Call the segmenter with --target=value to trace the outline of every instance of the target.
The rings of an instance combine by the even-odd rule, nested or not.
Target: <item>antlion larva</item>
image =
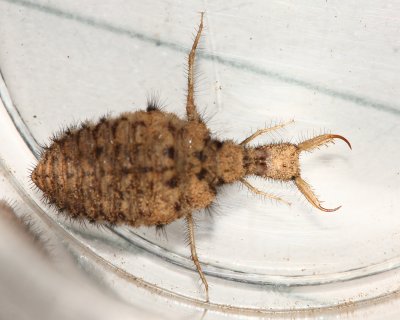
[[[247,144],[260,135],[281,128],[286,124],[259,130],[237,145],[234,141],[214,139],[198,112],[194,100],[194,67],[195,53],[203,27],[203,12],[200,25],[188,58],[188,83],[186,108],[187,119],[181,119],[173,114],[162,111],[150,102],[146,111],[128,112],[116,117],[103,117],[97,123],[87,122],[76,128],[71,128],[54,138],[52,144],[44,149],[38,164],[31,174],[32,180],[43,192],[47,200],[70,217],[100,223],[123,224],[133,226],[163,226],[177,219],[185,218],[187,223],[192,259],[205,287],[206,297],[208,302],[208,285],[196,253],[194,233],[193,211],[211,206],[215,198],[219,186],[240,181],[253,192],[271,198],[284,201],[276,196],[262,192],[254,187],[246,180],[247,176],[253,175],[282,181],[293,182],[312,205],[323,211],[334,211],[340,208],[330,209],[323,208],[307,183],[300,177],[299,154],[303,151],[309,151],[336,139],[341,139],[351,146],[348,140],[337,134],[324,134],[298,144],[280,143],[252,147]]]

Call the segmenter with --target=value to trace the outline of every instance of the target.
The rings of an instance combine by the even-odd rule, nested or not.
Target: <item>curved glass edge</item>
[[[304,289],[293,284],[273,286],[268,291],[274,294],[289,292],[294,298],[291,302],[272,304],[267,307],[255,307],[253,301],[244,301],[234,304],[234,300],[208,303],[202,302],[200,297],[191,297],[191,295],[180,294],[156,284],[136,277],[117,262],[113,262],[95,248],[92,242],[90,246],[79,239],[78,235],[65,228],[62,223],[58,223],[44,208],[32,191],[28,191],[28,180],[26,176],[26,159],[17,156],[34,152],[36,143],[12,103],[3,79],[0,81],[0,97],[4,106],[1,119],[2,137],[9,126],[15,126],[18,130],[18,136],[8,136],[8,150],[2,149],[3,161],[2,166],[9,169],[10,175],[13,185],[21,196],[37,215],[57,232],[62,234],[68,241],[79,255],[89,257],[95,264],[99,264],[104,268],[114,273],[119,277],[163,296],[196,306],[206,307],[213,310],[243,313],[252,313],[269,312],[278,313],[327,309],[335,307],[362,305],[368,302],[387,297],[398,292],[399,284],[392,280],[398,278],[399,271],[396,265],[389,265],[389,261],[385,261],[386,269],[378,269],[383,267],[379,264],[375,272],[361,276],[362,284],[359,278],[350,278],[345,282],[337,280],[346,286],[340,290],[334,286],[336,296],[333,300],[315,299],[313,291],[306,292],[309,288]],[[228,288],[233,290],[235,295],[239,297],[244,288]],[[148,249],[153,248],[153,254],[159,249],[150,243],[144,250],[152,252]],[[329,286],[320,286],[325,292],[329,297]],[[138,241],[130,243],[140,248],[142,244]],[[222,286],[233,286],[230,282],[223,282]],[[233,280],[241,280],[227,276],[226,279]],[[364,296],[359,294],[360,290],[365,292]],[[193,269],[192,267],[182,265],[186,268]],[[213,275],[211,268],[208,274]],[[353,286],[353,290],[349,290],[349,286]],[[16,158],[20,161],[11,161]],[[371,290],[367,293],[370,288],[376,289]],[[256,290],[256,295],[260,292]]]
[[[361,278],[370,275],[374,275],[398,268],[400,268],[400,256],[367,266],[329,274],[307,275],[300,274],[291,276],[281,275],[274,275],[255,273],[244,273],[240,270],[234,269],[226,269],[209,263],[203,265],[205,274],[227,280],[230,280],[252,284],[262,285],[295,286],[316,285],[347,281]],[[189,270],[195,270],[191,260],[187,257],[172,252],[144,238],[132,230],[126,231],[110,227],[108,228],[132,244],[165,259],[166,261],[185,268]],[[38,151],[40,147],[17,110],[13,104],[3,78],[1,78],[0,85],[0,97],[9,115],[23,140],[38,160]]]

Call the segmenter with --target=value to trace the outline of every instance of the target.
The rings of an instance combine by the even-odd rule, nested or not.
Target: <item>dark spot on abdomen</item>
[[[176,202],[174,206],[174,208],[177,212],[181,211],[181,204],[178,202]]]
[[[178,185],[178,181],[177,177],[174,177],[172,178],[166,182],[166,185],[170,188],[176,188]]]
[[[223,146],[224,143],[218,140],[214,140],[214,141],[213,143],[216,150],[220,150]]]
[[[104,148],[101,146],[97,146],[95,150],[96,158],[99,158],[103,152]]]
[[[207,156],[202,152],[204,151],[196,151],[195,153],[194,151],[194,155],[199,161],[204,162],[207,160]]]
[[[174,147],[171,146],[171,147],[164,149],[163,153],[171,159],[173,159],[175,155],[175,151]]]
[[[196,174],[196,175],[199,180],[203,180],[207,174],[209,172],[206,169],[202,168],[200,172]]]

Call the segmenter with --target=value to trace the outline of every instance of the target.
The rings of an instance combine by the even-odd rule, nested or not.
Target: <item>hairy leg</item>
[[[208,285],[207,281],[203,272],[197,255],[195,242],[194,231],[194,223],[193,219],[192,214],[188,214],[186,217],[187,224],[188,228],[188,234],[190,245],[191,253],[191,257],[196,267],[205,288],[206,298],[207,303],[209,300]]]
[[[257,130],[254,134],[251,135],[240,143],[240,145],[245,145],[247,144],[257,137],[263,134],[280,129],[281,128],[285,127],[285,126],[294,122],[294,120],[291,120],[291,121],[278,125],[268,128],[261,129]]]
[[[251,185],[248,181],[243,178],[239,180],[252,192],[256,194],[261,195],[267,198],[273,199],[279,201],[280,201],[289,205],[291,205],[291,203],[287,202],[287,201],[277,196],[270,194],[264,192],[258,189]]]
[[[204,13],[202,11],[201,16],[201,20],[198,31],[191,49],[188,59],[188,84],[187,103],[186,108],[188,121],[199,121],[200,117],[196,109],[194,101],[194,69],[195,55],[196,49],[200,39],[201,34],[203,27],[203,17]]]

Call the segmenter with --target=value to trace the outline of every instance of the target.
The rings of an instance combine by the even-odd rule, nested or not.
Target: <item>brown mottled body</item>
[[[244,175],[242,156],[243,148],[231,142],[223,142],[211,139],[209,131],[202,122],[194,123],[179,119],[176,115],[151,109],[147,112],[143,111],[123,114],[115,118],[104,119],[96,124],[86,123],[81,127],[68,132],[58,137],[44,153],[39,163],[32,174],[32,180],[58,208],[64,208],[73,218],[84,218],[97,222],[108,222],[118,224],[128,224],[135,227],[143,225],[151,226],[167,224],[198,209],[208,207],[215,198],[217,186],[225,182],[235,181]],[[233,161],[232,166],[221,166],[219,159]]]
[[[70,129],[54,139],[52,144],[46,148],[31,176],[34,183],[43,191],[46,198],[73,218],[84,219],[97,223],[106,222],[116,224],[156,226],[167,224],[179,218],[185,218],[188,228],[188,236],[191,252],[191,257],[204,284],[208,302],[208,284],[198,259],[195,244],[193,210],[207,208],[214,200],[219,185],[240,181],[254,193],[284,202],[281,198],[256,189],[246,180],[246,176],[254,175],[287,182],[292,181],[312,205],[324,211],[333,211],[339,209],[326,209],[322,207],[309,186],[300,176],[299,156],[302,151],[310,151],[335,139],[342,139],[351,147],[349,142],[342,136],[330,134],[321,135],[298,144],[282,143],[251,147],[246,145],[260,135],[280,128],[287,124],[259,130],[239,144],[232,141],[222,141],[212,138],[207,127],[199,115],[194,100],[194,78],[193,69],[195,53],[203,26],[203,13],[200,26],[188,58],[188,91],[186,107],[187,120],[183,120],[173,114],[160,111],[151,103],[147,110],[123,114],[115,118],[103,118],[97,123],[86,122],[78,128]]]

